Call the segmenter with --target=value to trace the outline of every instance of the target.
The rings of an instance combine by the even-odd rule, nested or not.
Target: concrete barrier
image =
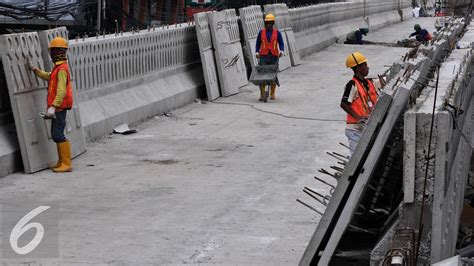
[[[289,11],[292,27],[295,33],[297,46],[300,56],[305,56],[325,48],[339,40],[344,40],[348,33],[358,28],[364,27],[368,27],[372,30],[377,29],[407,19],[411,17],[411,2],[406,0],[400,1],[396,0],[382,1],[371,0],[373,1],[355,1],[339,3],[329,3],[291,9]]]
[[[69,61],[74,78],[74,85],[78,92],[82,119],[88,141],[111,133],[116,126],[125,123],[132,124],[140,122],[149,117],[162,113],[190,102],[200,96],[204,83],[203,73],[199,60],[199,49],[194,26],[179,24],[168,28],[145,30],[135,33],[126,33],[118,36],[110,35],[89,38],[70,42]]]
[[[364,9],[364,3],[356,3],[348,2],[346,3],[337,3],[323,4],[306,7],[291,9],[289,10],[293,27],[295,31],[296,41],[300,55],[305,56],[325,48],[334,43],[340,38],[344,38],[348,33],[357,28],[367,27],[367,22],[363,19]]]
[[[14,172],[21,170],[22,166],[21,159],[21,155],[17,137],[14,123],[10,123],[6,124],[0,125],[0,178]]]

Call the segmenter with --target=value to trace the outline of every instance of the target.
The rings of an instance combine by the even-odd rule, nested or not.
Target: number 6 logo
[[[27,224],[29,221],[43,212],[49,209],[51,206],[41,206],[31,211],[23,217],[20,220],[15,226],[12,231],[10,235],[10,244],[12,248],[17,254],[24,255],[29,253],[33,251],[41,242],[43,238],[44,234],[44,228],[42,224],[35,222]],[[27,231],[32,228],[36,228],[36,233],[33,239],[29,243],[22,247],[18,247],[18,239]]]

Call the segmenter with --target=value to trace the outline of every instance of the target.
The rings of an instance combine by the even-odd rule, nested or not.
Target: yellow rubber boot
[[[265,87],[264,85],[260,85],[260,96],[259,101],[264,101],[265,95],[266,91],[265,93]]]
[[[59,153],[61,159],[62,157],[62,161],[59,167],[54,168],[53,171],[59,173],[67,172],[71,172],[72,171],[71,152],[71,147],[70,142],[66,140],[65,142],[58,143]]]
[[[59,143],[55,143],[57,144],[58,162],[57,163],[49,165],[48,168],[48,169],[52,169],[51,170],[60,166],[62,162],[62,159],[61,154],[59,148]]]
[[[271,86],[270,96],[270,100],[276,100],[275,94],[276,90],[276,85],[274,82]]]

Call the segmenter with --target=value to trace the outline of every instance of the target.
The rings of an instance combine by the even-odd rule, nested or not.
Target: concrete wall
[[[351,31],[361,27],[368,27],[373,30],[411,17],[411,1],[403,0],[394,0],[382,1],[370,0],[368,1],[359,1],[332,3],[316,5],[305,7],[290,9],[291,22],[296,36],[297,44],[300,55],[304,56],[324,48],[334,43],[339,39],[345,39],[345,36]]]

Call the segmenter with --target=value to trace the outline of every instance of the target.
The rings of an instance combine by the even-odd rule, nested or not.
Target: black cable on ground
[[[227,102],[214,102],[216,101],[210,103],[228,105],[245,106],[249,107],[260,112],[261,112],[278,116],[290,119],[301,120],[317,121],[326,122],[345,122],[345,120],[339,119],[331,119],[317,118],[305,117],[291,116],[283,114],[265,110],[256,107],[252,104],[241,103]]]

